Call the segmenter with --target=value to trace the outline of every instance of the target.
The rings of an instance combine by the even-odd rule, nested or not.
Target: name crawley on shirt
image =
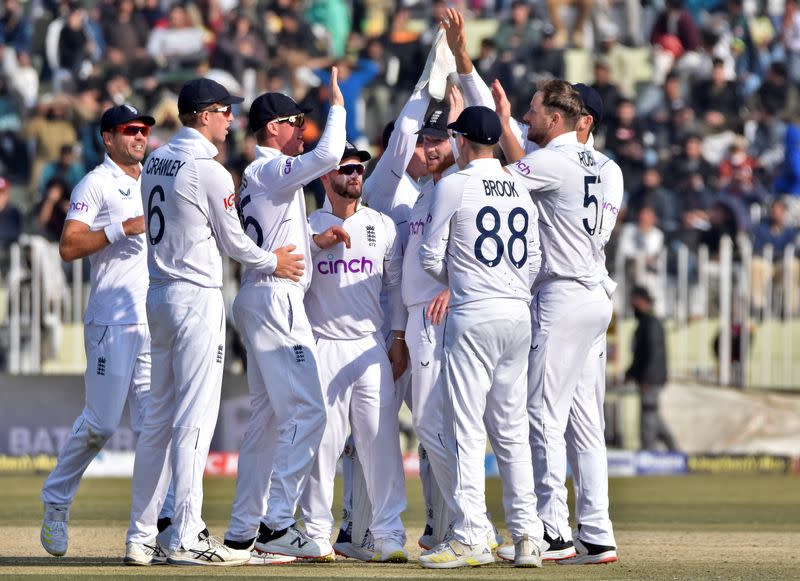
[[[147,162],[144,170],[146,174],[174,177],[186,163],[178,160],[169,159],[165,158],[151,157]]]

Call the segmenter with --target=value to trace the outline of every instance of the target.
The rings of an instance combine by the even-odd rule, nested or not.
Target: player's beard
[[[335,180],[331,182],[332,190],[339,196],[350,199],[360,199],[362,192],[362,184],[359,182],[352,183],[348,180],[343,183],[335,181]]]
[[[442,173],[445,171],[455,163],[455,158],[452,151],[447,151],[445,154],[439,153],[439,157],[435,159],[425,159],[429,175],[437,175]]]

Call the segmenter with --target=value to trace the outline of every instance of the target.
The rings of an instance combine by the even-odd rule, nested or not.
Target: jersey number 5
[[[597,229],[598,223],[599,211],[600,209],[598,200],[596,196],[590,193],[590,185],[595,185],[600,184],[600,180],[599,176],[585,176],[584,181],[584,196],[583,207],[587,209],[590,205],[594,205],[595,215],[593,225],[590,226],[588,221],[585,217],[582,222],[584,228],[590,236],[594,235]]]
[[[504,242],[498,235],[501,225],[499,212],[493,206],[485,206],[478,213],[476,217],[476,226],[480,234],[475,241],[474,250],[476,259],[483,264],[493,268],[499,264],[504,253]],[[528,253],[526,236],[529,223],[528,213],[522,208],[518,207],[511,210],[508,216],[508,227],[511,233],[508,239],[507,245],[511,261],[517,268],[521,268],[527,261]],[[484,244],[488,240],[492,240],[496,248],[496,255],[490,259],[486,257],[483,250]],[[522,256],[516,260],[514,253],[514,244],[516,240],[521,240],[523,249]],[[522,226],[519,230],[514,226],[517,216],[522,216]],[[493,219],[490,227],[486,228],[484,220],[487,215]]]
[[[164,234],[165,228],[165,219],[162,210],[156,205],[154,205],[154,198],[157,194],[161,202],[165,202],[165,196],[163,188],[157,184],[151,191],[148,202],[147,215],[148,225],[147,229],[149,238],[151,245],[155,245],[159,243]],[[153,218],[158,217],[157,230],[153,226]]]
[[[248,195],[241,198],[241,209],[243,217],[243,229],[246,231],[248,227],[252,227],[256,236],[255,242],[257,246],[261,247],[263,240],[263,231],[257,220],[252,216],[244,217],[244,209],[251,201],[251,196]]]

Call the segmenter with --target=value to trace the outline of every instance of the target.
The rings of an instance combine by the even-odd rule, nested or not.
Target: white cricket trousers
[[[138,437],[149,398],[151,365],[150,352],[150,333],[146,324],[121,325],[98,325],[90,323],[85,326],[84,338],[87,367],[85,373],[85,407],[74,423],[71,433],[60,451],[57,464],[44,483],[41,493],[43,503],[67,507],[73,502],[83,473],[118,427],[127,400],[129,407],[131,428]]]
[[[565,435],[568,459],[572,467],[575,504],[575,522],[581,525],[581,538],[591,543],[616,547],[612,525],[609,514],[607,458],[604,436],[605,425],[603,407],[605,394],[606,338],[604,333],[592,346],[576,389],[576,398],[581,400],[587,407],[597,407],[597,414],[582,417],[571,412]],[[568,513],[568,508],[563,508],[564,513]]]
[[[441,491],[449,491],[452,474],[448,473],[447,455],[444,447],[443,388],[440,380],[443,356],[443,340],[445,323],[434,325],[424,317],[429,303],[423,303],[410,307],[405,336],[410,358],[412,400],[412,420],[416,434],[426,451],[435,481]]]
[[[233,540],[248,540],[254,536],[260,520],[272,530],[282,530],[292,525],[301,493],[305,487],[326,426],[326,409],[318,371],[319,357],[303,302],[303,289],[291,284],[273,283],[248,285],[241,289],[233,304],[234,318],[247,350],[248,378],[252,407],[250,420],[240,451],[237,490],[227,537]]]
[[[175,505],[172,521],[174,532],[168,549],[187,548],[196,544],[198,535],[205,527],[201,514],[203,498],[203,476],[211,440],[216,425],[220,401],[225,341],[225,315],[221,289],[204,288],[188,282],[175,282],[167,285],[149,289],[147,296],[147,313],[152,339],[152,371],[150,404],[137,445],[133,476],[131,518],[127,542],[152,542],[157,534],[157,519],[172,477],[174,490]]]
[[[450,309],[445,328],[442,379],[444,391],[445,446],[449,466],[454,477],[450,485],[450,494],[445,493],[453,519],[453,534],[456,539],[470,545],[486,542],[493,529],[486,513],[485,492],[485,458],[487,433],[496,456],[503,487],[503,501],[507,527],[515,542],[526,532],[534,542],[542,544],[542,524],[537,516],[533,476],[528,439],[528,422],[525,411],[527,368],[530,343],[530,314],[528,305],[524,301],[497,299],[470,302]]]
[[[399,440],[399,432],[395,386],[384,342],[379,332],[356,340],[334,340],[319,338],[317,344],[320,361],[320,373],[328,414],[328,421],[309,481],[302,495],[303,518],[310,536],[330,538],[334,523],[331,511],[337,462],[344,449],[349,423],[363,470],[367,491],[372,507],[372,520],[369,528],[375,540],[405,533],[400,515],[406,507],[405,484]]]
[[[538,290],[531,304],[533,332],[530,353],[528,407],[530,423],[530,437],[539,514],[549,535],[555,537],[572,538],[568,522],[566,479],[567,456],[565,434],[569,433],[581,495],[577,511],[581,528],[581,539],[596,544],[615,545],[608,513],[607,466],[603,429],[602,400],[599,394],[599,376],[605,373],[603,352],[606,332],[612,314],[612,302],[601,284],[590,290],[576,281],[557,280],[548,283]]]

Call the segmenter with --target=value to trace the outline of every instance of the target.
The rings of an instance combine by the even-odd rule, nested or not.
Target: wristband
[[[393,339],[405,342],[405,338],[402,336],[397,335],[393,335]]]
[[[113,223],[105,227],[104,230],[105,235],[111,245],[112,244],[126,237],[123,226],[122,222],[116,222],[118,223]]]

